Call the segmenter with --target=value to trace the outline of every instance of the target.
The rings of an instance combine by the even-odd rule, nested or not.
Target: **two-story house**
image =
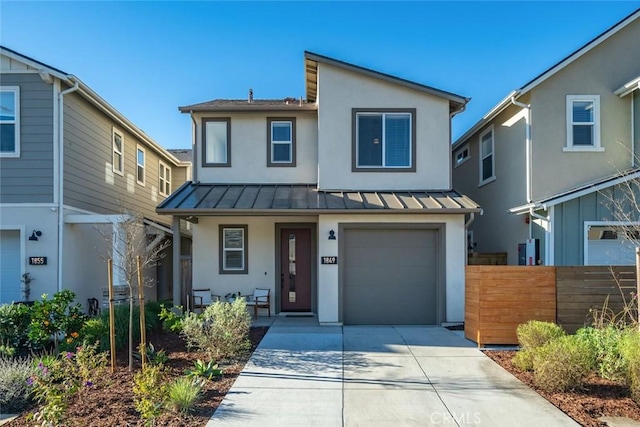
[[[101,288],[107,285],[106,257],[117,258],[120,251],[114,250],[115,245],[124,245],[122,234],[117,231],[122,227],[122,210],[133,210],[144,215],[149,242],[165,238],[172,233],[171,222],[155,213],[155,206],[190,177],[191,162],[180,161],[152,139],[76,77],[7,48],[0,47],[0,260],[0,303],[25,300],[26,296],[21,290],[21,280],[26,273],[31,277],[29,300],[64,289],[76,291],[78,301],[84,304],[88,298],[102,299]],[[159,286],[149,289],[149,297],[167,298],[172,295],[172,251],[168,250],[165,262],[145,273]],[[115,274],[116,285],[120,284],[121,274]],[[184,250],[189,251],[189,242],[184,242]]]
[[[182,218],[193,222],[193,287],[208,288],[215,294],[224,295],[228,292],[251,294],[255,288],[269,288],[274,312],[282,314],[316,314],[322,324],[434,324],[463,321],[466,218],[481,210],[473,201],[451,189],[450,118],[463,110],[468,98],[313,53],[304,52],[306,99],[254,100],[252,90],[245,100],[218,100],[180,107],[180,111],[191,115],[193,123],[194,177],[156,208],[158,213],[174,215],[174,225]]]
[[[531,263],[550,265],[594,265],[627,264],[634,262],[634,250],[619,230],[622,225],[638,226],[637,205],[621,210],[614,208],[628,193],[624,190],[640,178],[638,159],[640,152],[640,11],[639,9],[520,88],[509,94],[454,143],[452,163],[454,186],[482,205],[484,214],[471,225],[468,238],[470,247],[479,252],[508,252],[508,264]],[[532,238],[529,254],[522,245]],[[537,240],[539,249],[537,257],[535,247]]]

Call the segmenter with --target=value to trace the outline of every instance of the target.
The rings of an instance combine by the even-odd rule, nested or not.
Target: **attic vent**
[[[253,101],[253,89],[250,88],[249,90],[248,97],[248,103],[252,103]]]

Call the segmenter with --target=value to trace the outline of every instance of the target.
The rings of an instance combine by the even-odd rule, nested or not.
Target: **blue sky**
[[[256,98],[304,97],[303,51],[307,50],[473,98],[466,111],[453,121],[454,140],[504,97],[640,7],[640,1],[496,2],[475,1],[347,2],[340,1],[304,2],[188,2],[184,1],[124,2],[41,2],[0,0],[0,44],[78,77],[160,144],[168,148],[189,148],[191,143],[191,122],[188,116],[179,113],[176,107],[218,98],[245,98],[252,87]]]

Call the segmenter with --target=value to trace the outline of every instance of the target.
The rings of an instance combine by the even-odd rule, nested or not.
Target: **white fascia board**
[[[629,94],[635,90],[640,90],[640,76],[638,76],[615,91],[614,92],[615,95],[617,95],[622,98]]]
[[[534,203],[524,205],[515,207],[508,210],[509,213],[519,215],[529,213],[530,209],[532,208],[535,210],[541,209],[542,207],[540,204]]]
[[[63,80],[67,80],[70,76],[66,74],[62,73],[58,70],[54,69],[43,64],[30,59],[21,55],[16,54],[10,51],[0,47],[0,53],[12,59],[22,63],[32,68],[38,72],[45,70],[49,74]],[[13,73],[17,70],[4,70],[5,72],[9,72]]]
[[[122,221],[123,216],[122,214],[110,215],[65,215],[65,224],[98,224],[117,223]]]

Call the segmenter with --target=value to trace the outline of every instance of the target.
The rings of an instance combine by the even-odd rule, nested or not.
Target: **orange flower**
[[[66,339],[67,344],[68,343],[70,343],[74,340],[73,339],[69,337],[69,338]]]
[[[45,326],[47,326],[51,323],[50,322],[45,320],[44,323]]]
[[[74,338],[78,338],[79,336],[80,335],[76,332],[72,332],[70,335]]]

